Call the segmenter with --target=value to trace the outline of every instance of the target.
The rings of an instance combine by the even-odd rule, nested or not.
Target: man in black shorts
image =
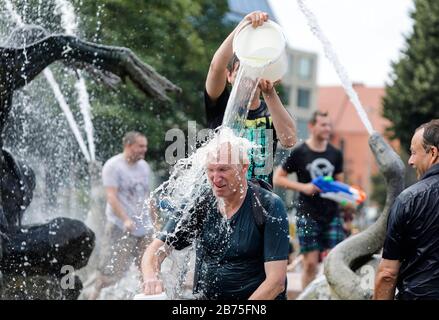
[[[315,278],[321,254],[326,254],[328,250],[332,248],[345,238],[342,220],[337,203],[331,200],[322,198],[319,194],[320,190],[311,182],[315,177],[326,176],[332,177],[336,180],[343,180],[343,158],[341,152],[329,143],[331,124],[327,113],[316,111],[309,121],[310,138],[294,148],[287,159],[283,162],[282,166],[276,169],[274,176],[274,185],[300,192],[297,217],[296,221],[301,252],[303,256],[304,271],[302,277],[302,287],[304,288]],[[297,173],[297,182],[288,179],[288,173]]]

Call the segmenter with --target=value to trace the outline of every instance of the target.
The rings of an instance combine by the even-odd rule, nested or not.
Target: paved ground
[[[288,300],[295,300],[302,290],[301,277],[301,273],[299,272],[288,272],[287,275],[287,284],[288,282],[287,288],[287,292]]]

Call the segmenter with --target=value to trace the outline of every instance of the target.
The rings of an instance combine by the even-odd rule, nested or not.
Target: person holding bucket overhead
[[[219,47],[212,58],[205,85],[205,105],[208,127],[214,129],[221,125],[230,95],[230,90],[227,85],[229,83],[233,85],[241,62],[238,54],[234,54],[234,43],[245,40],[250,41],[249,45],[245,44],[246,48],[258,49],[258,44],[255,40],[259,41],[261,51],[277,46],[278,56],[275,62],[267,66],[262,75],[255,93],[249,107],[249,112],[245,124],[246,138],[261,146],[258,158],[250,154],[250,164],[247,176],[248,179],[257,178],[272,184],[273,160],[278,140],[284,148],[291,148],[296,142],[296,131],[293,119],[283,105],[276,91],[274,86],[286,71],[285,39],[278,25],[268,20],[268,13],[257,11],[248,14],[228,36]],[[235,39],[236,35],[240,35],[240,39]]]

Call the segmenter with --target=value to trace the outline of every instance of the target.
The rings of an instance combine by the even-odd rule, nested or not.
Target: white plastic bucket
[[[233,50],[242,63],[254,67],[261,67],[266,66],[261,78],[274,82],[281,79],[288,69],[288,62],[286,54],[286,40],[281,28],[277,23],[269,20],[261,26],[254,28],[251,24],[247,24],[238,31],[233,40]]]
[[[168,299],[166,294],[167,293],[163,292],[159,294],[148,295],[142,294],[144,293],[136,294],[133,299],[134,300],[166,300]]]

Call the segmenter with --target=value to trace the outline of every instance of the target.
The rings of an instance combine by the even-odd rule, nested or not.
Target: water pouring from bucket
[[[207,179],[206,168],[206,156],[223,142],[233,145],[247,145],[246,152],[267,145],[265,141],[272,141],[265,134],[274,127],[269,121],[270,111],[266,101],[262,102],[254,95],[261,92],[265,101],[267,92],[272,93],[273,99],[268,102],[273,109],[281,113],[283,106],[273,87],[266,89],[266,83],[259,82],[262,78],[274,83],[281,78],[287,69],[285,53],[285,38],[279,28],[266,20],[268,16],[263,13],[251,13],[244,20],[250,17],[255,28],[245,22],[233,31],[234,38],[228,36],[214,55],[206,82],[210,80],[211,96],[206,83],[206,92],[215,101],[222,92],[227,96],[227,105],[223,99],[221,105],[215,104],[215,108],[225,110],[223,123],[214,121],[215,128],[222,125],[196,152],[185,159],[180,159],[173,168],[169,179],[152,193],[163,210],[164,222],[175,224],[175,228],[170,228],[167,234],[173,237],[182,232],[187,232],[188,221],[193,221],[194,209],[203,199],[213,207],[222,205],[220,200],[209,198],[212,187]],[[163,288],[166,292],[166,297],[170,299],[179,298],[186,290],[180,279],[185,279],[186,270],[189,270],[188,264],[176,259],[175,264],[176,268],[154,270],[163,281]],[[156,278],[152,276],[152,266],[148,265],[144,269],[145,293],[152,293],[150,284],[155,286],[153,291],[157,294]],[[222,230],[232,231],[225,217],[216,226],[218,232]],[[227,247],[228,237],[225,237],[217,248],[209,247],[211,251],[217,251]],[[263,123],[263,127],[250,124],[246,120],[257,122],[253,119],[261,119],[267,121]],[[254,131],[264,137],[263,144],[257,138],[247,139]],[[261,114],[247,120],[249,109],[253,111],[259,110]],[[240,61],[238,69],[231,56],[233,50]],[[231,93],[226,86],[227,81],[233,84]],[[226,61],[232,61],[232,68],[226,68]],[[188,254],[195,255],[193,245]],[[136,299],[145,297],[139,294]],[[150,295],[145,298],[154,299]],[[174,282],[175,275],[179,278]],[[267,124],[271,126],[269,130]]]
[[[268,80],[274,83],[282,79],[288,68],[288,62],[286,54],[286,40],[281,28],[279,25],[272,21],[268,20],[261,26],[254,28],[251,23],[244,24],[236,34],[233,40],[233,50],[240,61],[240,66],[226,109],[223,121],[222,126],[232,128],[237,135],[242,135],[242,131],[247,117],[249,108],[260,79]]]

